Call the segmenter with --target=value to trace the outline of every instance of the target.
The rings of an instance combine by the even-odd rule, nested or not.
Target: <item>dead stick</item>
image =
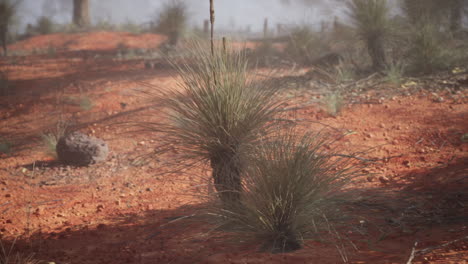
[[[416,248],[418,244],[418,242],[416,241],[413,247],[409,258],[406,264],[412,264],[412,262],[415,256]]]
[[[446,247],[456,243],[464,240],[468,240],[468,236],[465,236],[465,237],[451,241],[445,243],[438,246],[430,247],[425,249],[419,250],[416,253],[416,255],[423,255],[428,253],[434,250]]]
[[[211,32],[211,52],[214,57],[214,29],[215,15],[214,4],[214,0],[210,0],[210,14]]]

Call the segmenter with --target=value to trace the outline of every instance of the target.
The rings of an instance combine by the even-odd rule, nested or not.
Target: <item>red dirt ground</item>
[[[191,195],[198,182],[195,177],[184,174],[170,173],[171,158],[176,157],[176,152],[147,161],[137,159],[142,154],[151,152],[159,140],[153,136],[145,133],[130,133],[131,128],[121,123],[131,120],[152,120],[162,118],[147,108],[149,104],[138,90],[144,88],[143,82],[166,88],[175,87],[174,72],[167,69],[146,70],[142,60],[119,61],[107,58],[84,59],[82,54],[68,51],[84,51],[115,50],[121,41],[133,48],[154,48],[164,41],[163,37],[148,34],[139,36],[122,33],[97,32],[88,34],[39,36],[13,45],[11,50],[28,50],[55,45],[64,49],[55,56],[32,56],[0,59],[0,70],[6,72],[16,92],[12,95],[0,97],[0,138],[14,145],[11,153],[0,157],[0,237],[6,245],[18,237],[16,248],[34,251],[37,259],[58,263],[343,263],[335,246],[314,241],[308,242],[306,248],[292,253],[272,255],[249,249],[232,248],[211,238],[198,236],[207,228],[196,224],[166,225],[175,217],[189,213],[197,208],[202,201]],[[466,101],[448,97],[442,102],[435,102],[430,91],[389,98],[376,103],[353,104],[346,107],[338,117],[329,116],[311,101],[314,92],[302,91],[294,92],[289,106],[309,104],[297,111],[297,119],[313,121],[307,124],[312,130],[325,124],[350,133],[342,139],[343,145],[352,148],[375,148],[365,156],[382,160],[370,163],[366,173],[355,185],[372,193],[389,194],[385,199],[394,201],[395,208],[405,208],[404,202],[413,197],[425,197],[427,214],[419,212],[417,220],[428,220],[426,224],[411,225],[395,220],[384,236],[369,228],[370,236],[362,235],[354,229],[359,223],[349,223],[348,238],[357,247],[346,251],[350,263],[407,263],[414,244],[418,240],[417,250],[441,245],[468,236],[466,206],[468,146],[460,137],[468,131],[468,109]],[[80,130],[104,139],[110,144],[111,154],[107,162],[86,168],[63,167],[50,162],[52,158],[47,154],[40,135],[52,129],[61,114],[73,121]],[[412,263],[466,263],[468,256],[467,239],[418,255]],[[65,98],[88,98],[94,106],[87,110],[77,104],[63,103]],[[466,98],[466,87],[455,96]],[[454,216],[449,222],[444,219],[446,215]],[[374,219],[371,210],[367,219]]]

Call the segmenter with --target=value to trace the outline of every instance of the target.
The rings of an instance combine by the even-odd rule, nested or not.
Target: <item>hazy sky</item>
[[[253,30],[261,30],[264,19],[268,17],[272,25],[279,23],[293,24],[298,23],[307,23],[319,25],[321,20],[327,20],[332,21],[334,16],[342,14],[343,4],[338,4],[333,0],[219,0],[215,0],[216,16],[216,27],[221,28],[244,28],[250,25]],[[91,0],[91,12],[93,23],[102,20],[109,20],[114,23],[121,23],[129,20],[139,23],[148,22],[160,9],[161,5],[169,0]],[[39,16],[44,15],[52,18],[58,22],[62,23],[71,21],[71,6],[72,0],[23,0],[23,5],[21,9],[22,25],[35,22]],[[209,0],[185,0],[188,6],[192,24],[202,25],[204,19],[209,18],[208,6]],[[308,1],[313,3],[303,4]]]

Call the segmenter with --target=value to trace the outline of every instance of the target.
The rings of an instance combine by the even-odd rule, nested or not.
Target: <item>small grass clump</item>
[[[332,116],[336,117],[341,111],[344,106],[344,102],[345,104],[344,98],[342,94],[339,90],[335,90],[337,91],[332,91],[323,97],[323,104],[327,113],[328,113]]]
[[[402,83],[405,73],[406,68],[404,63],[400,61],[396,61],[398,62],[392,62],[387,65],[385,70],[384,72],[386,76],[385,77],[385,81],[395,85],[399,85]]]
[[[345,189],[347,185],[358,173],[358,168],[351,165],[348,158],[341,158],[332,151],[325,151],[324,146],[334,143],[331,137],[319,134],[308,134],[300,137],[294,132],[289,131],[281,133],[258,147],[251,157],[251,161],[243,176],[243,189],[240,195],[241,203],[233,205],[227,209],[223,207],[210,213],[217,221],[219,231],[228,231],[241,241],[248,242],[255,242],[260,245],[260,250],[276,253],[290,252],[302,248],[306,240],[315,238],[319,239],[322,235],[326,238],[331,236],[336,237],[336,233],[331,232],[344,213],[340,208],[340,204],[345,201],[349,201],[348,193]]]
[[[24,254],[19,252],[15,252],[14,247],[16,240],[12,243],[11,247],[7,248],[6,249],[4,245],[0,240],[0,264],[38,264],[42,263],[42,262],[34,258],[34,254]]]
[[[47,150],[47,154],[51,155],[52,157],[57,158],[56,148],[57,144],[60,139],[68,134],[70,126],[69,122],[61,118],[57,121],[53,130],[46,133],[43,133],[41,136],[43,143]]]
[[[5,96],[10,94],[11,92],[11,85],[6,74],[5,73],[0,71],[0,96]]]
[[[281,100],[276,96],[277,88],[263,86],[267,83],[254,81],[250,75],[246,58],[242,53],[230,49],[224,50],[216,49],[212,55],[209,49],[199,43],[190,49],[194,52],[187,63],[177,67],[180,74],[179,89],[165,93],[161,99],[165,104],[170,124],[142,124],[146,127],[150,126],[150,130],[163,132],[167,142],[177,145],[181,153],[186,153],[187,160],[202,160],[208,162],[212,169],[212,177],[219,196],[224,203],[239,200],[239,194],[241,190],[241,174],[245,161],[244,157],[249,147],[255,145],[261,134],[268,134],[270,130],[270,123],[276,114]]]
[[[10,141],[6,140],[0,138],[0,153],[6,154],[7,155],[11,153],[12,145],[12,143]]]

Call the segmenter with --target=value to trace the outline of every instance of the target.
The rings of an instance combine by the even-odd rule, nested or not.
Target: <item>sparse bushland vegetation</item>
[[[50,34],[54,32],[55,32],[55,27],[54,23],[50,18],[43,16],[37,20],[37,22],[36,29],[38,33],[43,35],[46,34]]]
[[[186,4],[183,0],[175,0],[173,1],[169,1],[164,4],[155,21],[152,30],[153,32],[164,34],[168,36],[168,46],[176,46],[183,35],[187,27],[188,19],[188,12]]]
[[[290,33],[286,45],[284,52],[291,60],[303,65],[310,65],[317,59],[324,55],[328,54],[330,51],[330,47],[326,37],[324,35],[314,31],[311,27],[306,25],[302,25],[293,28]]]
[[[11,84],[8,79],[8,77],[6,73],[0,71],[0,96],[5,96],[10,94],[11,92]]]
[[[19,6],[20,1],[16,0],[0,0],[0,43],[2,46],[3,51],[3,55],[6,56],[8,51],[7,50],[7,44],[9,40],[9,35],[11,28],[12,24],[13,24],[17,8],[18,4]]]
[[[384,68],[387,62],[385,51],[385,39],[388,33],[390,23],[389,22],[389,10],[386,0],[352,0],[348,5],[351,17],[357,29],[359,36],[365,41],[369,55],[372,60],[372,67],[376,70],[380,70]]]
[[[241,176],[245,162],[245,155],[250,147],[256,145],[261,134],[269,134],[271,130],[271,123],[276,114],[280,101],[276,94],[277,88],[264,86],[268,83],[253,80],[244,55],[229,48],[225,51],[221,48],[215,49],[214,56],[210,54],[209,48],[198,43],[191,47],[192,53],[186,64],[177,66],[181,79],[179,83],[180,89],[164,93],[168,113],[169,125],[159,124],[148,127],[154,131],[164,132],[164,138],[172,144],[177,143],[181,151],[187,154],[189,159],[202,160],[209,163],[212,169],[212,177],[219,196],[224,204],[229,204],[233,201],[239,201],[241,189]],[[143,124],[146,128],[149,124]]]
[[[13,242],[11,246],[7,249],[4,244],[0,240],[0,264],[39,264],[42,262],[34,258],[34,254],[26,254],[18,252],[15,252],[14,248],[15,244],[15,242]]]
[[[256,242],[260,250],[276,253],[290,252],[302,248],[306,240],[313,239],[332,241],[340,240],[339,233],[334,231],[345,214],[341,204],[352,201],[353,194],[344,190],[348,183],[359,174],[358,166],[352,165],[348,158],[339,157],[334,149],[330,150],[323,149],[326,145],[331,146],[334,140],[332,136],[318,133],[312,133],[301,136],[295,131],[287,129],[280,132],[262,142],[255,148],[250,157],[250,161],[243,172],[243,182],[240,197],[241,203],[227,207],[214,207],[210,214],[218,227],[216,231],[227,231],[240,242]]]

